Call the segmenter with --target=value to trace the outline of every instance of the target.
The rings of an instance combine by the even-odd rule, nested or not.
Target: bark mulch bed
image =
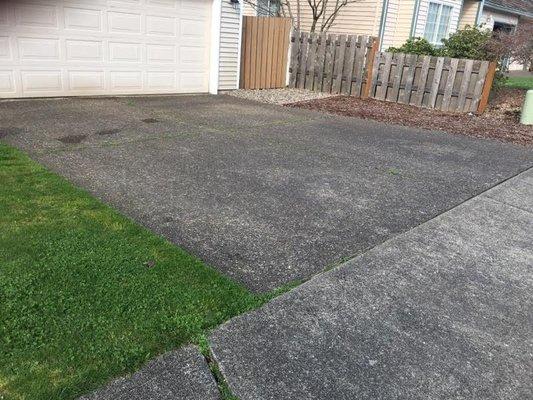
[[[286,106],[322,111],[346,116],[377,120],[384,122],[432,130],[439,130],[451,133],[468,135],[483,138],[491,138],[523,145],[533,146],[533,127],[519,124],[520,112],[524,97],[526,91],[518,89],[500,89],[495,95],[487,111],[482,115],[453,113],[445,112],[371,99],[362,99],[345,96],[339,96],[287,104]]]

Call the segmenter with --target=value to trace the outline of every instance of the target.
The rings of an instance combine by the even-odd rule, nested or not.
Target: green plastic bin
[[[533,125],[533,90],[528,90],[526,93],[525,99],[522,110],[520,122],[525,125]]]

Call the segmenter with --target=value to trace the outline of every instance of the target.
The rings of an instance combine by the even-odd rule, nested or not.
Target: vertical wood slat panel
[[[279,64],[277,70],[277,77],[275,87],[278,88],[285,87],[287,80],[287,62],[289,51],[290,29],[290,21],[286,20],[280,20],[281,29],[280,34],[278,40]]]
[[[434,108],[437,100],[438,92],[440,85],[441,78],[445,60],[444,57],[438,57],[437,60],[434,72],[430,94],[428,106],[430,108]]]
[[[354,78],[355,60],[357,49],[358,43],[362,38],[361,36],[357,37],[353,35],[347,36],[347,44],[348,48],[347,53],[345,57],[343,70],[344,70],[345,81],[341,88],[341,92],[347,95],[350,95],[352,90],[352,85],[356,83],[353,82]]]
[[[354,54],[355,58],[353,71],[352,76],[356,81],[352,83],[350,92],[348,93],[357,96],[361,96],[362,85],[364,78],[364,62],[367,55],[367,48],[369,41],[369,37],[365,35],[357,37],[356,47],[354,50]]]
[[[414,101],[414,104],[419,107],[422,105],[425,92],[427,85],[427,80],[429,73],[430,65],[431,61],[431,57],[426,55],[427,56],[423,56],[421,71],[417,85],[417,89]]]
[[[313,89],[313,87],[315,76],[315,65],[316,59],[317,43],[318,37],[316,33],[312,33],[309,37],[309,49],[307,61],[307,65],[306,70],[307,70],[305,86],[306,89],[311,90]]]
[[[299,67],[300,73],[298,79],[298,83],[297,87],[301,89],[305,89],[305,84],[307,68],[308,47],[309,43],[308,44],[309,34],[306,32],[302,32],[301,52],[300,63]]]
[[[414,78],[416,73],[416,69],[418,64],[418,55],[414,54],[407,54],[406,57],[406,62],[408,66],[403,96],[401,96],[398,100],[399,103],[410,104],[410,100],[411,98]]]
[[[335,60],[333,70],[333,80],[331,92],[336,94],[340,93],[342,82],[343,74],[344,60],[346,48],[346,35],[342,34],[343,35],[339,35],[335,44]]]
[[[386,99],[391,69],[393,53],[387,52],[384,56],[384,65],[382,70],[380,86],[376,93],[376,98],[380,100],[384,100]]]
[[[279,38],[281,33],[282,27],[277,19],[274,19],[272,23],[273,27],[271,36],[272,38],[272,64],[271,77],[270,88],[276,87],[277,77],[277,70],[279,67],[280,59],[279,48],[278,50],[279,42]]]
[[[241,50],[240,70],[239,85],[240,88],[246,88],[246,71],[245,67],[248,63],[249,39],[247,32],[247,19],[243,17],[242,27],[242,31],[243,31],[242,35]]]
[[[474,60],[466,60],[464,70],[457,102],[456,111],[462,112],[469,110],[465,110],[466,98],[468,89],[470,86],[471,79],[474,62]]]
[[[444,94],[441,106],[441,110],[448,111],[451,103],[452,93],[455,81],[459,59],[455,58],[451,60],[450,65],[448,69],[448,74],[447,79],[445,85]]]
[[[248,88],[251,89],[255,88],[256,77],[257,59],[258,35],[258,19],[254,19],[249,22],[252,22],[251,33],[251,39],[252,43],[251,50],[250,77],[250,83]]]
[[[260,89],[267,88],[284,87],[286,82],[288,54],[291,22],[289,18],[252,17],[244,15],[243,20],[241,50],[241,66],[240,87],[246,89]]]
[[[327,44],[327,36],[325,33],[321,33],[319,40],[319,46],[316,53],[316,59],[315,64],[317,67],[317,75],[314,82],[314,91],[322,91],[323,89],[324,72],[325,64],[325,59]]]
[[[328,34],[326,51],[324,71],[323,86],[323,91],[327,93],[331,92],[332,84],[333,68],[334,64],[336,35]]]
[[[289,87],[294,89],[297,85],[297,81],[299,61],[301,57],[301,33],[295,30],[292,32],[291,45],[291,53],[290,68]]]
[[[405,54],[403,53],[398,53],[396,61],[396,68],[392,90],[390,94],[390,101],[397,102],[401,83],[403,75],[404,64]]]

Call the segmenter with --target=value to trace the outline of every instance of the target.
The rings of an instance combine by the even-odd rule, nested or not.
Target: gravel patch
[[[305,101],[327,98],[333,96],[330,94],[317,92],[301,89],[291,89],[285,88],[283,89],[267,89],[253,90],[241,89],[232,91],[227,93],[229,95],[249,100],[267,103],[282,105]]]

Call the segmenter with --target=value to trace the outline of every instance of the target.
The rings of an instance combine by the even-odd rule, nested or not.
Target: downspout
[[[421,0],[416,0],[411,24],[410,37],[411,38],[412,38],[416,35],[416,31],[418,19],[418,15],[419,13]]]
[[[475,25],[478,26],[479,26],[481,20],[483,9],[485,4],[485,0],[480,0],[479,7],[478,5],[478,10],[476,16]]]
[[[381,52],[383,45],[383,39],[385,31],[386,25],[386,21],[388,9],[389,0],[383,0],[382,12],[380,22],[380,26],[378,35],[379,39],[379,49]]]

